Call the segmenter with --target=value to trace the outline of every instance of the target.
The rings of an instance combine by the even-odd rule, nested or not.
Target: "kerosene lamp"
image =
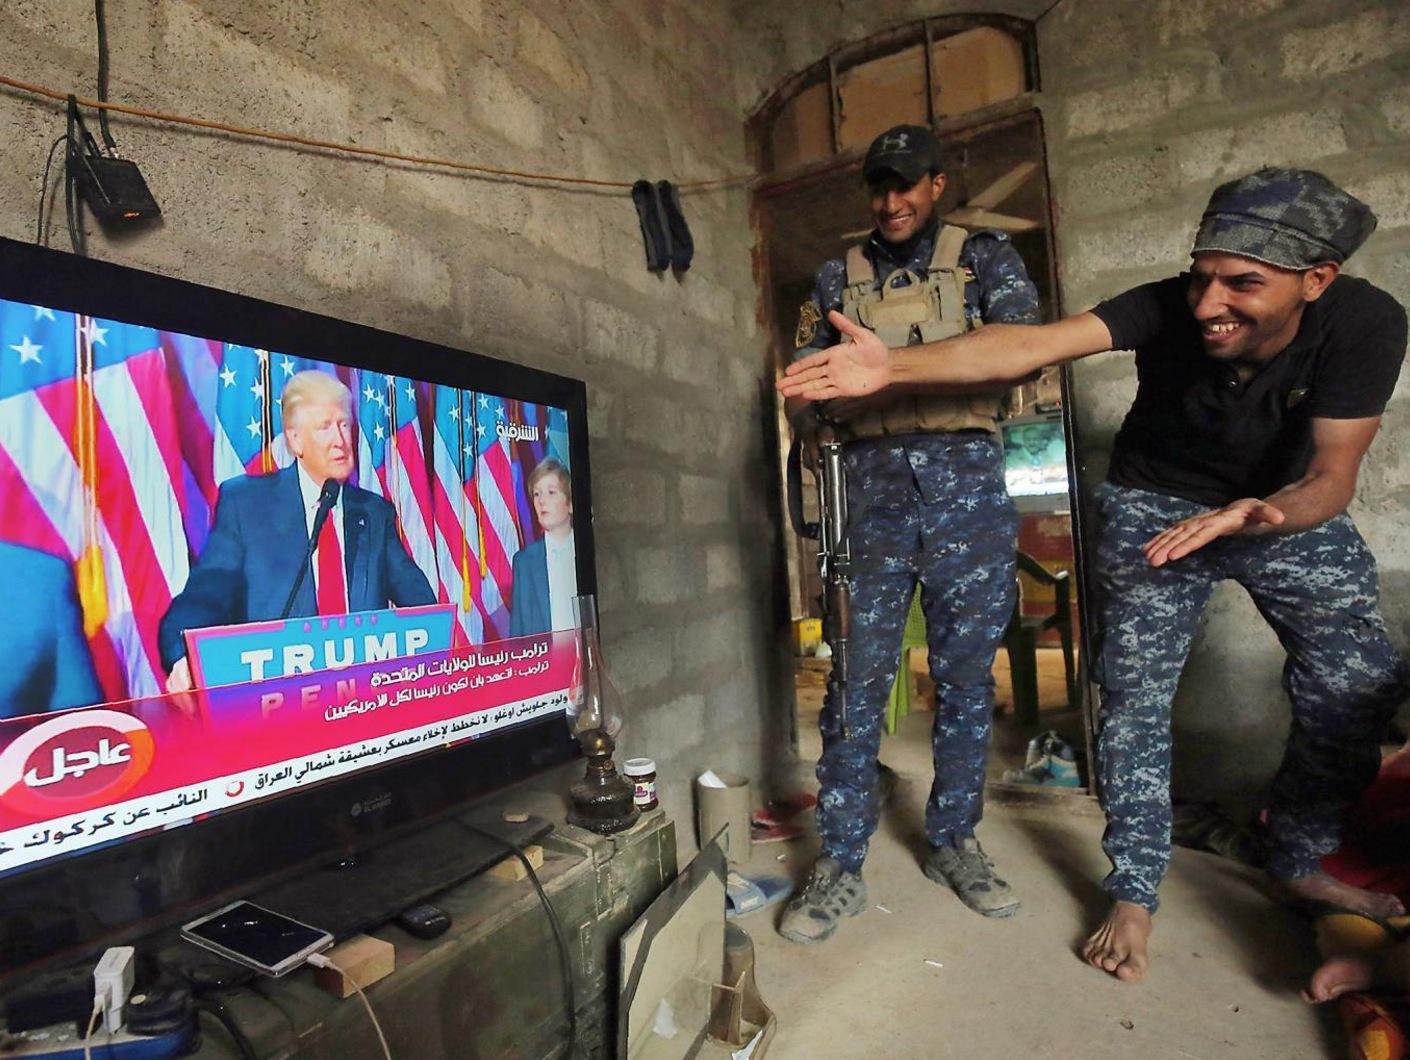
[[[613,759],[616,738],[622,727],[622,719],[617,710],[619,695],[609,680],[602,658],[595,595],[579,595],[573,600],[577,635],[577,660],[567,720],[587,759],[585,776],[570,789],[569,823],[602,834],[610,834],[632,827],[641,813],[634,804],[634,788],[617,772]]]

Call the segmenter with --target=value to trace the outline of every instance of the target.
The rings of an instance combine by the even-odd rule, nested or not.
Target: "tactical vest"
[[[965,272],[957,263],[967,235],[963,228],[943,224],[937,234],[929,268],[922,277],[907,269],[896,269],[877,289],[873,265],[860,245],[849,248],[846,258],[846,285],[843,291],[841,312],[854,322],[871,329],[891,348],[931,342],[961,334],[971,328],[965,309]],[[845,437],[851,440],[898,434],[982,429],[995,432],[1004,392],[989,394],[959,395],[903,394],[861,413],[840,426]]]

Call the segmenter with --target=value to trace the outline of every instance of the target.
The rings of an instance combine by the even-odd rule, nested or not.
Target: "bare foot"
[[[1370,987],[1374,980],[1374,969],[1372,963],[1363,956],[1335,956],[1327,959],[1313,974],[1308,986],[1302,993],[1303,998],[1310,1003],[1321,1003],[1332,1000],[1348,992],[1364,990]]]
[[[1406,910],[1402,902],[1393,895],[1369,891],[1343,883],[1320,871],[1293,880],[1283,881],[1283,885],[1295,896],[1306,901],[1317,902],[1347,910],[1381,921],[1405,914]]]
[[[1125,982],[1138,982],[1143,978],[1148,964],[1147,941],[1154,926],[1150,912],[1140,905],[1125,901],[1116,901],[1107,919],[1085,943],[1082,954],[1088,963],[1113,975]]]

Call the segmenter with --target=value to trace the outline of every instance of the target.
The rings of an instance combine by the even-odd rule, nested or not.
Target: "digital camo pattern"
[[[971,322],[1036,324],[1040,322],[1038,296],[1022,259],[1005,233],[993,230],[979,230],[968,236],[959,255],[959,264],[972,278],[965,288],[966,315]],[[841,310],[843,289],[846,285],[846,268],[844,258],[828,260],[818,269],[810,299],[802,305],[796,341],[799,347],[797,357],[838,343],[839,333],[826,317],[827,310]],[[901,253],[873,233],[865,248],[873,264],[878,287],[899,267],[923,276],[928,271],[934,247],[934,232],[917,238],[914,246]]]
[[[852,508],[851,635],[848,646],[847,712],[849,739],[842,739],[835,681],[831,680],[820,720],[823,748],[817,771],[821,789],[817,817],[823,855],[834,857],[846,872],[859,872],[880,810],[872,794],[877,784],[877,754],[891,684],[897,674],[902,633],[918,579],[926,618],[931,675],[937,688],[933,735],[935,778],[926,811],[926,833],[933,846],[971,835],[980,816],[993,695],[992,663],[1014,607],[1017,514],[1004,486],[1001,443],[986,432],[960,432],[875,439],[852,443],[845,448],[849,502]]]
[[[1267,168],[1223,184],[1214,191],[1201,220],[1192,253],[1215,251],[1248,257],[1284,268],[1298,270],[1327,262],[1342,262],[1358,249],[1376,228],[1377,218],[1368,206],[1315,171]]]
[[[1393,711],[1410,690],[1410,668],[1389,642],[1379,609],[1375,561],[1350,519],[1342,514],[1318,527],[1295,534],[1221,538],[1182,559],[1154,569],[1143,556],[1141,545],[1169,525],[1208,509],[1190,501],[1106,483],[1095,491],[1100,527],[1095,569],[1099,588],[1098,650],[1092,673],[1103,689],[1097,748],[1102,803],[1108,820],[1103,846],[1114,868],[1103,885],[1113,897],[1156,909],[1158,887],[1170,859],[1170,707],[1197,623],[1215,583],[1229,577],[1244,586],[1288,653],[1282,681],[1292,703],[1293,720],[1286,752],[1272,787],[1268,822],[1274,846],[1268,868],[1277,879],[1294,879],[1317,871],[1319,859],[1340,845],[1344,817],[1379,769],[1379,742]]]

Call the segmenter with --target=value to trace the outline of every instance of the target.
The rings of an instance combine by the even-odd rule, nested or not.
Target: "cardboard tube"
[[[751,842],[750,821],[752,805],[749,778],[722,771],[712,771],[712,775],[724,783],[724,787],[710,786],[696,779],[697,823],[701,847],[711,841],[722,828],[727,829],[721,840],[721,846],[728,861],[739,862],[749,859]]]

